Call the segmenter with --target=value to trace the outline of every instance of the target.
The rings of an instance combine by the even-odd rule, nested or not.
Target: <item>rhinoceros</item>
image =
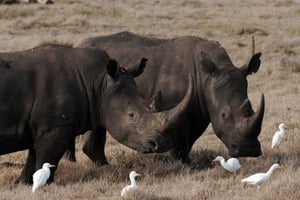
[[[77,135],[82,134],[89,130],[93,131],[95,139],[104,138],[101,134],[105,134],[107,129],[114,138],[123,144],[144,153],[161,152],[169,150],[173,145],[170,135],[168,131],[183,114],[191,99],[193,91],[192,77],[186,95],[180,103],[173,108],[162,112],[150,112],[144,104],[144,99],[138,94],[136,84],[133,77],[142,74],[147,60],[144,58],[125,70],[114,60],[109,57],[106,52],[97,48],[75,48],[56,45],[49,45],[23,51],[0,53],[0,155],[28,149],[28,156],[21,175],[15,182],[20,183],[32,183],[32,174],[46,162],[57,165],[66,150]],[[103,151],[95,155],[100,163],[107,162]],[[54,167],[48,182],[52,182],[55,171]]]
[[[183,161],[189,161],[188,155],[195,141],[201,136],[211,122],[214,131],[217,136],[225,145],[229,151],[230,155],[236,157],[256,157],[261,155],[261,149],[258,137],[260,133],[264,114],[264,95],[262,94],[259,108],[255,113],[248,98],[247,91],[248,84],[247,80],[247,76],[258,71],[261,62],[260,59],[261,53],[253,54],[250,60],[244,65],[238,68],[233,64],[225,49],[218,42],[210,41],[194,36],[185,36],[168,39],[161,39],[145,37],[128,32],[122,32],[111,35],[94,37],[83,39],[73,46],[78,47],[95,47],[100,46],[123,65],[128,66],[132,65],[136,58],[143,56],[149,58],[148,67],[145,73],[136,79],[139,92],[144,98],[148,98],[159,91],[162,91],[163,109],[167,109],[177,104],[184,95],[188,82],[188,74],[191,73],[195,77],[193,83],[195,90],[191,103],[188,108],[188,113],[181,122],[177,123],[177,127],[172,136],[174,145],[172,155]],[[94,142],[87,141],[87,145],[89,145]],[[100,151],[95,148],[94,152]]]

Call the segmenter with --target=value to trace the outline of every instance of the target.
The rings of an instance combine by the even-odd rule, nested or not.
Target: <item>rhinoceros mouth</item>
[[[173,142],[172,142],[170,137],[168,137],[163,133],[161,132],[156,130],[156,136],[143,142],[142,142],[140,151],[143,153],[160,153],[165,152],[169,150],[173,147]]]
[[[156,143],[157,142],[151,141],[147,142],[146,142],[142,144],[142,147],[141,152],[144,153],[155,153],[157,151],[158,147]]]
[[[237,145],[235,144],[231,144],[229,148],[229,155],[235,157],[257,157],[261,155],[262,154],[261,149],[260,143],[258,141],[250,144],[246,144],[240,145],[242,144]]]

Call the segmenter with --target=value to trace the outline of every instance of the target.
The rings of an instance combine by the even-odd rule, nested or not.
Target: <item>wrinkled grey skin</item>
[[[32,174],[46,162],[57,165],[66,150],[73,142],[76,135],[83,134],[90,129],[94,132],[93,136],[100,145],[94,146],[100,154],[95,154],[99,162],[107,162],[104,154],[105,134],[107,129],[113,137],[123,144],[144,153],[161,152],[169,150],[173,145],[168,129],[182,114],[191,98],[192,92],[192,82],[191,80],[187,94],[177,106],[167,111],[153,113],[143,104],[144,99],[139,96],[133,77],[142,74],[146,63],[146,59],[142,59],[140,64],[134,64],[128,71],[119,67],[117,62],[109,58],[105,51],[94,48],[71,48],[55,45],[51,45],[18,52],[0,53],[0,155],[28,149],[29,151],[26,163],[16,183],[32,183]],[[53,168],[49,182],[52,182],[56,168]]]
[[[193,144],[202,134],[211,122],[215,133],[227,147],[230,155],[235,157],[250,156],[255,157],[261,155],[260,143],[257,138],[260,132],[264,113],[264,96],[262,95],[259,110],[255,113],[253,110],[247,94],[247,75],[257,72],[260,65],[260,53],[253,55],[249,62],[239,68],[235,67],[225,50],[219,43],[202,39],[198,37],[187,36],[170,39],[161,39],[142,37],[129,32],[123,32],[112,35],[88,38],[81,41],[74,46],[87,47],[102,46],[110,55],[119,60],[122,65],[126,66],[131,64],[137,58],[143,56],[149,59],[148,66],[144,74],[137,78],[138,88],[143,97],[148,98],[160,91],[162,91],[163,109],[167,109],[177,104],[184,95],[188,82],[187,78],[189,73],[193,74],[195,90],[192,101],[187,110],[188,114],[177,125],[176,131],[173,132],[173,155],[185,162],[189,161],[188,156]]]

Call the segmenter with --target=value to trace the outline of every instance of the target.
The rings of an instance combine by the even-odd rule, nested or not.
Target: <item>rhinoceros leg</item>
[[[83,147],[83,151],[95,164],[100,165],[108,164],[104,151],[106,139],[106,129],[102,128],[98,131],[94,131],[90,133]]]
[[[174,147],[170,152],[172,156],[176,159],[180,160],[185,164],[189,164],[191,161],[189,157],[189,154],[195,141],[201,136],[207,127],[209,123],[202,121],[204,122],[198,123],[200,122],[193,122],[192,117],[190,120],[191,123],[183,125],[180,126],[180,131],[175,132],[178,133],[184,133],[176,135],[173,139],[174,141]]]
[[[53,165],[57,166],[59,161],[62,157],[68,147],[73,140],[74,136],[74,131],[73,127],[59,127],[57,128],[53,128],[44,133],[38,133],[38,137],[40,135],[42,136],[40,138],[36,138],[36,140],[34,144],[34,148],[36,155],[35,170],[39,169],[42,167],[43,163],[47,162]],[[50,168],[51,172],[50,177],[47,182],[48,183],[49,183],[53,182],[54,174],[56,170],[57,167]],[[32,178],[32,173],[31,176]]]
[[[64,155],[64,157],[68,160],[72,162],[76,162],[75,149],[76,142],[76,138],[74,137],[72,140],[72,141],[66,151]]]
[[[174,146],[170,151],[172,157],[177,160],[182,160],[180,161],[184,164],[188,164],[191,162],[188,156],[190,150],[189,141],[189,137],[190,127],[187,125],[180,127],[180,131],[176,132],[178,133],[182,133],[184,134],[179,134],[174,137],[173,138]]]
[[[16,184],[23,183],[28,184],[32,184],[32,174],[33,174],[35,170],[35,166],[36,156],[34,151],[31,147],[28,152],[28,154],[26,162],[24,167],[19,178],[15,181]]]

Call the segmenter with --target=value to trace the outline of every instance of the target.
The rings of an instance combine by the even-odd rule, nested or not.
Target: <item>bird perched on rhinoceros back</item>
[[[264,114],[264,96],[262,95],[257,112],[254,112],[247,94],[247,86],[248,88],[247,76],[257,72],[260,66],[261,60],[260,61],[261,53],[254,53],[246,63],[240,67],[236,67],[232,62],[226,51],[218,42],[205,40],[199,37],[189,36],[185,36],[168,39],[161,39],[141,36],[128,32],[122,32],[111,35],[94,37],[84,39],[73,46],[80,47],[100,47],[106,50],[110,55],[119,60],[122,65],[132,64],[136,57],[146,57],[149,59],[148,66],[144,74],[137,78],[138,89],[145,98],[150,98],[160,90],[162,94],[163,109],[167,109],[177,104],[183,97],[188,86],[188,74],[192,74],[195,76],[194,81],[195,90],[191,103],[187,109],[185,114],[172,128],[172,135],[174,146],[171,152],[174,157],[180,159],[184,162],[189,162],[188,155],[194,143],[202,134],[211,122],[215,134],[216,134],[229,150],[229,155],[233,157],[251,156],[254,157],[261,155],[261,148],[258,139],[261,129],[262,122]],[[90,153],[96,154],[100,149],[94,148]],[[89,143],[96,144],[88,140],[87,145],[93,148]],[[94,147],[101,145],[100,143]]]

